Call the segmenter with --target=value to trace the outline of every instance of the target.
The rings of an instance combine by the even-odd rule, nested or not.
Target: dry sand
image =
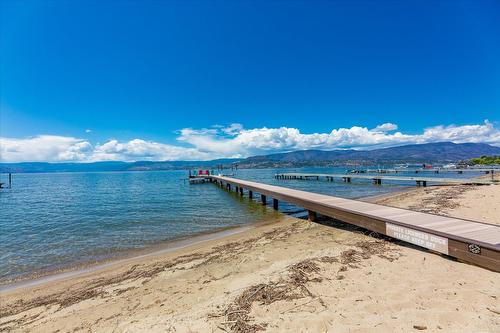
[[[325,219],[319,224],[282,215],[272,223],[254,228],[243,233],[191,246],[171,253],[119,263],[91,273],[34,287],[19,289],[0,294],[0,331],[67,332],[81,331],[92,332],[290,332],[500,332],[500,274],[395,242],[380,239],[344,224]],[[500,185],[472,187],[457,186],[424,188],[375,200],[379,203],[496,223],[500,223]]]
[[[422,188],[385,197],[375,198],[375,202],[386,205],[403,208],[407,208],[424,212],[446,215],[489,223],[500,224],[500,185],[488,186],[477,186],[460,185],[456,186],[439,186]]]

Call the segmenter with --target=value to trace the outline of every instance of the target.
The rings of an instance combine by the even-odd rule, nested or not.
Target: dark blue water
[[[277,215],[272,209],[239,197],[211,184],[188,185],[186,171],[162,171],[158,172],[131,172],[19,174],[13,176],[13,189],[0,189],[0,280],[11,279],[36,272],[110,257],[128,250],[139,249],[170,240],[209,231],[261,222]],[[354,180],[350,185],[341,182],[278,180],[274,179],[275,172],[345,172],[345,168],[328,169],[323,168],[238,170],[235,177],[349,198],[356,198],[387,193],[415,183],[375,186],[368,180]],[[297,207],[280,203],[280,210],[286,212],[296,211]],[[451,174],[435,175],[441,177],[451,176],[456,178],[461,175]]]

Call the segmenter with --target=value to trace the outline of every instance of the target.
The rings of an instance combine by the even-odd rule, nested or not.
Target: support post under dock
[[[267,200],[266,196],[261,194],[261,200],[263,205],[266,205],[267,204]]]
[[[317,219],[317,213],[313,211],[309,210],[308,211],[308,220],[312,222],[315,222]]]
[[[279,202],[278,199],[274,199],[273,197],[273,207],[275,210],[279,210],[278,209]]]

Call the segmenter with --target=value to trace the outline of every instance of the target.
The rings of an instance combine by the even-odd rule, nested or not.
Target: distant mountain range
[[[449,142],[439,142],[441,143],[417,144],[370,150],[334,150],[330,151],[316,150],[307,150],[250,157],[245,159],[220,159],[209,161],[161,161],[113,162],[75,163],[55,163],[35,162],[13,163],[0,163],[0,172],[26,173],[31,172],[78,172],[101,171],[145,171],[202,168],[215,168],[219,165],[223,165],[227,168],[236,163],[239,168],[289,167],[310,166],[343,165],[361,163],[403,163],[407,162],[414,163],[458,162],[481,156],[500,156],[500,147],[479,143],[469,143],[457,144]]]
[[[211,168],[220,165],[228,166],[242,159],[218,159],[209,161],[143,161],[131,162],[113,161],[86,163],[58,163],[36,162],[6,163],[0,163],[0,172],[25,173],[58,172],[93,172],[116,171],[144,171],[167,170],[203,168]]]
[[[466,161],[472,158],[483,156],[500,155],[500,148],[486,144],[478,143],[467,143],[457,144],[450,142],[438,142],[440,143],[417,144],[370,150],[335,150],[331,151],[313,150],[307,150],[284,153],[250,157],[239,162],[240,167],[288,166],[309,165],[335,165],[365,162],[380,163],[406,163],[404,162],[421,163],[450,162]]]

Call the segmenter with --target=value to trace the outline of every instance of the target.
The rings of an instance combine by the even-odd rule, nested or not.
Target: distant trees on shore
[[[474,158],[470,160],[471,164],[476,165],[487,165],[500,164],[500,156],[482,156],[478,158]]]

